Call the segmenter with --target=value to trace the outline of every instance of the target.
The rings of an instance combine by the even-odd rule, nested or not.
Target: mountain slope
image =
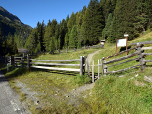
[[[13,35],[14,35],[15,39],[16,43],[17,41],[17,46],[20,47],[24,47],[25,42],[31,32],[32,28],[31,26],[30,28],[30,26],[23,23],[21,21],[17,16],[10,13],[5,9],[4,8],[0,6],[0,23],[2,26],[2,30],[4,38],[10,39],[10,36]]]

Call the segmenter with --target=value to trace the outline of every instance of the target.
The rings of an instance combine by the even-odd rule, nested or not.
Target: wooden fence
[[[18,67],[18,66],[23,68],[26,67],[30,70],[32,68],[38,68],[43,69],[56,70],[65,71],[78,72],[81,74],[79,75],[84,75],[85,73],[85,58],[84,56],[80,56],[80,59],[66,60],[39,60],[31,59],[31,56],[27,54],[27,56],[24,56],[24,55],[21,57],[13,57],[11,56],[7,57],[10,64],[16,67]],[[79,66],[79,69],[70,68],[66,68],[50,67],[52,66]],[[75,61],[79,61],[79,64],[74,64],[60,63],[63,62],[72,62]],[[61,62],[59,63],[43,63],[45,62]],[[44,65],[46,66],[43,66]]]
[[[145,55],[152,55],[152,53],[144,53],[144,50],[152,49],[152,47],[143,47],[145,43],[146,44],[152,44],[152,41],[147,41],[145,42],[133,43],[130,45],[136,45],[136,46],[132,48],[125,51],[123,51],[119,53],[106,57],[103,57],[102,62],[102,75],[112,73],[116,73],[128,70],[132,68],[135,68],[140,67],[141,71],[144,71],[145,67],[147,62],[152,62],[152,60],[145,60]],[[115,71],[108,71],[109,66],[110,67],[112,67],[122,64],[127,63],[133,61],[137,61],[138,59],[139,63],[140,64],[134,65],[133,66],[123,69],[122,69]],[[119,55],[130,51],[132,50],[137,50],[137,51],[133,53],[126,56],[115,59],[114,60],[106,61],[108,59]],[[107,66],[108,64],[117,62],[122,61],[123,59],[124,61],[125,59],[126,61],[115,64],[108,66]],[[127,59],[138,55],[138,56],[139,57],[135,58],[129,60],[126,60]]]

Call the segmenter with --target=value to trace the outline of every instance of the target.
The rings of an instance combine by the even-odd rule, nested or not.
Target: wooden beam
[[[46,65],[50,65],[63,66],[80,66],[80,64],[68,64],[56,63],[46,63],[36,62],[32,62],[29,64],[37,64]]]
[[[107,72],[104,74],[115,73],[116,73],[128,70],[132,68],[135,68],[141,65],[139,64],[140,65],[135,65],[128,68],[122,69],[117,71],[113,71]]]
[[[135,53],[122,57],[117,59],[106,62],[104,62],[104,64],[108,64],[113,63],[119,61],[124,60],[137,55],[139,54],[139,52],[135,52]]]
[[[51,70],[56,70],[67,71],[80,72],[80,69],[76,69],[68,68],[60,68],[54,67],[40,66],[30,66],[33,68],[48,69]]]
[[[92,81],[94,84],[94,61],[93,59],[92,66]]]
[[[141,50],[148,50],[152,49],[152,47],[142,47]]]
[[[36,61],[41,61],[54,62],[65,62],[76,61],[80,61],[80,59],[67,60],[39,60],[31,59],[29,60]]]
[[[141,46],[137,46],[132,48],[131,48],[127,50],[121,52],[107,57],[104,57],[103,60],[116,56],[117,56],[126,52],[128,52],[137,48]]]
[[[147,41],[143,42],[138,42],[138,43],[143,44],[152,44],[152,41]],[[137,45],[137,43],[133,43],[129,44],[132,45]]]
[[[143,60],[143,62],[152,62],[152,60]]]
[[[147,55],[152,55],[152,53],[142,53],[142,56]]]
[[[105,67],[106,68],[112,67],[118,65],[122,64],[135,60],[139,59],[139,57],[136,58],[132,59],[131,59],[124,62],[123,62],[109,66]]]

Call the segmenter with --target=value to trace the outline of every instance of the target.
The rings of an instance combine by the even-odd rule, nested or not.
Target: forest
[[[144,34],[146,30],[151,28],[152,26],[152,1],[150,0],[99,0],[101,1],[95,0],[90,0],[90,1],[87,7],[85,5],[80,11],[75,13],[73,11],[69,18],[69,15],[67,15],[66,19],[64,19],[58,23],[56,19],[50,20],[49,19],[47,24],[45,24],[43,20],[43,22],[38,22],[35,28],[33,28],[31,32],[26,39],[25,45],[23,45],[23,47],[29,49],[31,53],[32,52],[36,53],[37,52],[43,51],[54,52],[54,50],[57,50],[69,48],[81,48],[82,46],[89,45],[94,45],[99,44],[100,39],[105,39],[107,43],[108,42],[112,42],[111,43],[115,42],[117,38],[123,38],[124,33],[130,34],[129,35],[129,40],[132,40],[139,36],[140,34]],[[4,44],[6,43],[1,41],[1,44],[6,45]],[[16,45],[18,45],[19,46],[18,42]],[[14,40],[19,41],[19,37],[18,40]]]

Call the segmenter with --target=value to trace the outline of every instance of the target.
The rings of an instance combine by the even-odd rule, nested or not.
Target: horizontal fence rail
[[[152,60],[145,60],[145,56],[148,55],[152,55],[152,53],[144,53],[143,49],[144,50],[147,50],[152,49],[152,47],[143,47],[145,43],[146,44],[152,44],[152,41],[145,41],[147,42],[133,43],[130,45],[136,45],[136,46],[132,48],[121,52],[107,57],[103,57],[102,62],[101,60],[102,66],[102,75],[106,74],[115,73],[116,73],[128,70],[134,68],[138,68],[140,66],[142,72],[145,68],[145,66],[147,62],[152,62]],[[108,73],[108,68],[111,67],[112,67],[122,64],[127,63],[132,61],[136,61],[138,62],[139,60],[139,64],[138,65],[134,65],[130,67],[123,69],[122,69],[115,71],[109,71]],[[135,52],[126,56],[122,57],[112,60],[106,62],[106,58],[107,59],[117,56],[126,52],[128,52],[132,50],[134,50],[134,49],[138,52]],[[113,65],[107,66],[108,64],[118,62],[122,60],[124,60],[135,56],[138,55],[139,57],[124,61],[125,62],[118,63]]]

